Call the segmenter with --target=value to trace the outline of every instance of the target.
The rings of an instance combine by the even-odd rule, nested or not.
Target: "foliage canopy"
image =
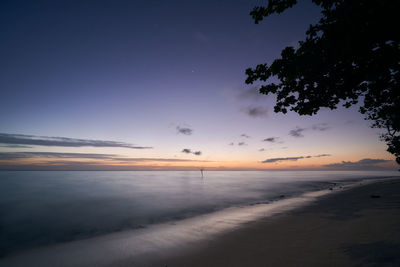
[[[288,109],[296,112],[301,115],[314,115],[322,108],[336,109],[339,104],[347,108],[353,105],[359,104],[361,113],[365,114],[366,118],[373,121],[372,127],[386,129],[381,138],[387,143],[389,152],[395,155],[397,163],[400,163],[400,90],[399,86],[400,76],[400,35],[398,31],[399,21],[398,12],[400,5],[400,1],[392,0],[313,0],[313,3],[321,7],[322,17],[316,25],[311,25],[307,31],[305,40],[299,42],[298,48],[287,47],[282,50],[281,57],[273,61],[271,65],[261,64],[246,70],[246,83],[251,84],[257,81],[265,82],[260,87],[259,92],[263,94],[275,94],[277,98],[274,110],[278,112],[286,113]],[[297,4],[297,0],[269,0],[267,6],[257,6],[249,13],[257,24],[265,18],[275,13],[279,14]],[[279,82],[270,82],[270,77],[277,77]]]

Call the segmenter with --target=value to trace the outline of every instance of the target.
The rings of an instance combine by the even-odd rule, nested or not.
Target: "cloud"
[[[270,138],[266,138],[262,140],[263,142],[278,143],[282,144],[283,142],[284,141],[279,141],[280,138],[278,137],[268,137]]]
[[[134,149],[151,149],[152,147],[137,146],[132,144],[121,142],[111,141],[97,140],[81,139],[62,137],[57,137],[39,136],[19,134],[12,134],[0,133],[0,144],[15,145],[26,145],[49,146],[76,147],[83,147],[87,146],[94,147],[118,147]]]
[[[115,165],[117,164],[107,165],[90,162],[90,163],[75,161],[60,161],[56,164],[16,164],[12,164],[4,165],[0,164],[0,170],[19,171],[23,170],[30,171],[36,170],[37,171],[46,171],[50,170],[59,171],[121,171],[137,171],[160,170],[172,170],[176,171],[179,170],[183,171],[198,170],[198,164],[190,165],[171,165],[167,163],[163,165],[156,164],[152,165],[136,163],[138,164]],[[203,161],[192,161],[195,162],[205,162]]]
[[[311,127],[313,129],[311,130],[320,131],[325,131],[331,128],[330,126],[329,126],[325,123],[319,123],[321,124],[316,124]]]
[[[357,163],[360,164],[364,165],[367,164],[377,164],[385,162],[389,162],[391,160],[377,159],[364,158],[364,159],[358,161]]]
[[[119,158],[114,158],[115,161],[137,162],[209,162],[211,161],[203,160],[195,160],[185,159],[167,158],[127,158],[121,157]]]
[[[99,162],[85,162],[79,161],[61,160],[53,160],[51,161],[47,161],[42,163],[41,165],[45,165],[45,164],[53,166],[55,165],[64,166],[62,165],[73,166],[99,166],[103,165]],[[31,164],[34,165],[36,164]]]
[[[380,169],[384,167],[378,166],[378,164],[383,163],[389,162],[392,160],[376,159],[365,158],[358,161],[353,162],[351,161],[343,161],[339,163],[335,163],[324,165],[323,166],[325,167],[338,169],[355,170],[361,170]]]
[[[242,134],[239,136],[246,138],[250,138],[250,136],[246,134]]]
[[[271,138],[267,138],[261,141],[268,142],[272,142],[272,143],[276,142],[276,138],[274,137],[269,137]]]
[[[320,124],[315,124],[310,127],[308,127],[302,128],[298,126],[297,125],[295,129],[290,130],[289,135],[293,136],[294,137],[304,137],[303,132],[308,130],[319,131],[325,131],[332,128],[326,123],[318,123]]]
[[[123,157],[119,155],[111,154],[80,153],[69,153],[47,152],[0,152],[0,161],[5,161],[23,159],[41,158],[68,159],[96,159],[124,162],[209,162],[202,160],[203,161],[195,160],[184,159],[168,158],[137,158]],[[61,161],[47,161],[50,163],[56,163]],[[199,151],[195,152],[190,153],[202,153]],[[64,161],[69,163],[72,161]],[[101,162],[102,165],[105,162]]]
[[[15,148],[33,148],[30,146],[22,145],[12,144],[0,144],[0,147]]]
[[[261,162],[264,163],[272,163],[282,161],[296,161],[300,159],[306,159],[316,157],[321,157],[330,156],[330,154],[319,154],[321,155],[309,156],[311,155],[305,156],[291,157],[275,158],[267,159]]]
[[[272,163],[280,161],[297,161],[297,160],[310,157],[311,156],[303,157],[305,156],[302,156],[298,157],[293,157],[279,158],[275,158],[267,159],[261,162],[264,163]]]
[[[178,133],[186,135],[191,135],[193,133],[193,129],[187,127],[183,127],[177,126],[176,129]]]
[[[324,157],[331,156],[331,154],[320,154],[318,155],[313,156],[315,157]]]
[[[248,145],[244,142],[240,142],[239,141],[238,146],[243,146]]]
[[[200,151],[193,151],[190,149],[184,148],[186,149],[184,149],[180,152],[188,154],[193,154],[198,156],[202,154],[202,152]]]
[[[294,137],[304,137],[304,135],[302,133],[307,129],[305,128],[301,128],[297,126],[295,127],[297,128],[290,130],[289,135],[293,136]]]
[[[266,150],[263,148],[261,148],[257,151],[260,151],[261,152]]]
[[[250,107],[242,108],[241,111],[249,116],[254,118],[267,117],[268,115],[268,109],[263,107],[259,107],[249,106]]]
[[[228,144],[231,146],[234,146],[234,143],[232,142]]]
[[[116,155],[110,154],[105,154],[83,153],[69,153],[47,152],[0,152],[0,160],[13,160],[18,159],[41,158],[75,158],[98,159],[111,159]]]

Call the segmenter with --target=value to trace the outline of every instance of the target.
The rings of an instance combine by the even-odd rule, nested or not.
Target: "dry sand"
[[[284,215],[279,215],[250,223],[244,227],[207,241],[194,250],[173,256],[167,256],[155,262],[149,262],[149,266],[166,266],[170,267],[187,266],[320,266],[400,266],[400,179],[383,181],[327,195],[307,206],[296,210]]]

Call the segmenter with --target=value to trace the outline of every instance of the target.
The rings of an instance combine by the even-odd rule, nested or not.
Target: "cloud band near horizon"
[[[119,155],[111,154],[82,153],[70,153],[48,152],[0,152],[0,161],[9,161],[23,159],[41,158],[68,159],[95,159],[115,161],[124,162],[209,162],[211,161],[201,160],[182,159],[170,158],[137,158],[123,157]]]
[[[324,167],[337,169],[352,170],[368,170],[381,168],[378,164],[390,162],[390,160],[381,159],[377,159],[365,158],[358,161],[353,161],[355,162],[349,161],[343,161],[339,163],[335,163],[323,165]]]
[[[324,157],[331,156],[331,154],[318,154],[320,155],[310,156],[305,156],[289,157],[273,158],[267,159],[261,162],[262,163],[272,163],[282,161],[296,161],[300,159],[305,159],[315,157]]]
[[[146,146],[139,146],[128,143],[122,142],[112,141],[98,140],[82,139],[62,137],[37,136],[33,135],[0,133],[0,144],[11,145],[15,145],[19,146],[24,145],[49,146],[51,147],[55,146],[64,147],[83,147],[87,146],[92,147],[117,147],[133,149],[151,149],[154,147]]]

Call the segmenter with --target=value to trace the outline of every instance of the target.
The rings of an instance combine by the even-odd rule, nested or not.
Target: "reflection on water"
[[[199,171],[193,172],[154,171],[143,172],[0,172],[0,257],[21,249],[85,238],[128,229],[142,228],[152,224],[192,217],[200,214],[204,214],[234,206],[268,202],[285,196],[285,198],[296,196],[308,191],[313,191],[330,187],[333,181],[347,181],[361,178],[383,176],[398,175],[397,173],[373,172],[322,172],[314,171],[308,172],[274,171],[228,172],[222,171],[204,172],[204,179]]]
[[[164,256],[177,255],[183,255],[196,248],[218,238],[223,234],[259,219],[265,219],[274,214],[281,213],[306,204],[315,199],[317,193],[321,195],[328,194],[331,190],[322,190],[304,194],[298,197],[285,199],[267,204],[262,204],[238,207],[232,207],[215,212],[168,223],[152,225],[146,228],[116,232],[96,237],[29,250],[6,258],[0,258],[0,266],[24,267],[28,265],[32,267],[73,267],[80,266],[115,267],[164,266],[165,261]]]

